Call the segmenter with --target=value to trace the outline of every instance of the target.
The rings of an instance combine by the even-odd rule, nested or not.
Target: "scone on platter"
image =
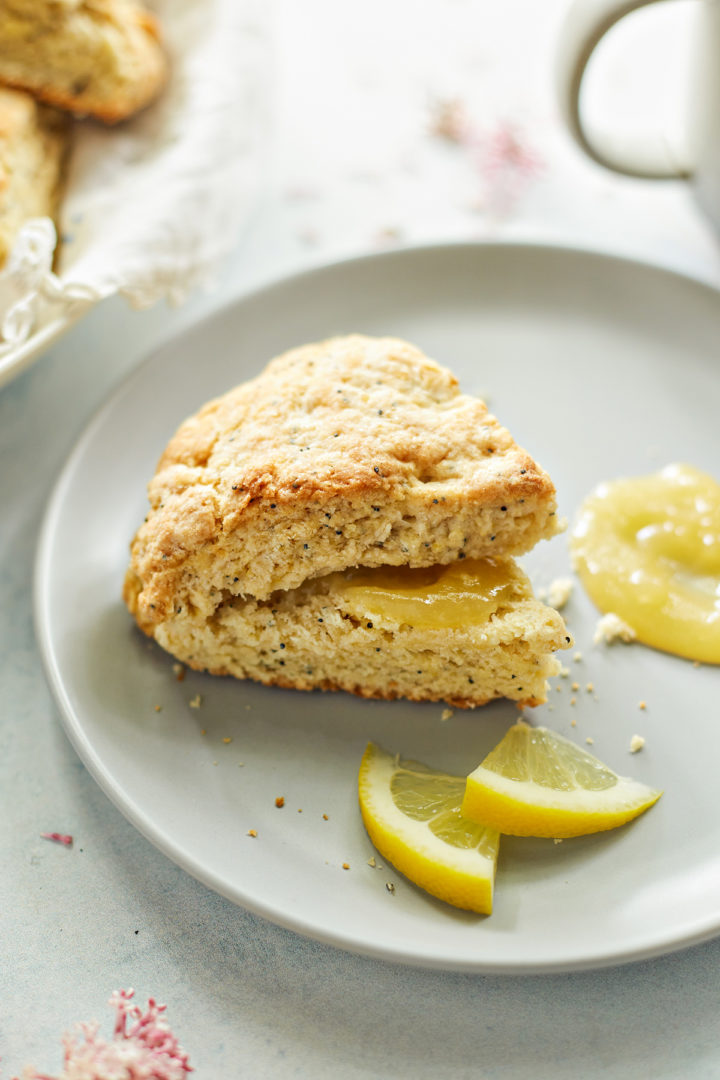
[[[57,212],[62,181],[63,165],[68,146],[69,128],[67,118],[55,110],[38,104],[34,99],[24,92],[0,87],[0,268],[4,265],[18,233],[25,222],[33,218],[46,216],[54,218]]]
[[[0,82],[29,91],[40,100],[76,114],[94,116],[110,124],[125,119],[151,102],[163,87],[167,77],[167,61],[159,40],[158,23],[138,0],[0,0]]]
[[[194,668],[299,689],[343,689],[368,697],[440,700],[471,707],[502,696],[533,705],[545,700],[546,678],[560,668],[553,651],[571,644],[561,616],[533,598],[530,583],[512,559],[558,531],[554,486],[547,475],[487,410],[482,400],[462,394],[453,375],[407,342],[354,335],[294,349],[271,362],[261,375],[211,402],[183,424],[171,440],[149,485],[150,513],[134,538],[123,596],[141,628],[178,659]]]

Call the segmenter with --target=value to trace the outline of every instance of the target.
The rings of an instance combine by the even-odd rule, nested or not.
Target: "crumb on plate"
[[[562,578],[558,578],[552,581],[547,592],[547,601],[550,606],[557,610],[561,610],[567,603],[571,595],[574,583],[571,578],[566,577]]]
[[[601,617],[597,622],[593,640],[594,645],[602,642],[609,644],[619,641],[627,643],[636,640],[636,633],[628,624],[615,613],[609,612]]]

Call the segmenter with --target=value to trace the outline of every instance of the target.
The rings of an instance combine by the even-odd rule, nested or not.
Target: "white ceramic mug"
[[[580,108],[580,88],[584,72],[594,49],[608,30],[626,15],[657,0],[576,0],[569,11],[560,35],[557,59],[557,73],[560,102],[569,131],[589,156],[610,169],[632,176],[652,178],[687,178],[693,185],[698,202],[720,230],[720,0],[703,0],[696,43],[686,136],[687,151],[680,151],[659,134],[641,133],[631,139],[591,128],[583,119]]]

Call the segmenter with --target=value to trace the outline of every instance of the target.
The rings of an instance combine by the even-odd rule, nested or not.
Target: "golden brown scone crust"
[[[157,96],[167,79],[167,61],[159,40],[159,27],[154,17],[137,0],[0,0],[0,82],[29,91],[40,100],[78,115],[91,115],[110,124],[125,119],[147,105]]]
[[[477,399],[461,394],[454,376],[407,342],[352,335],[294,349],[272,361],[261,375],[211,402],[183,424],[168,445],[149,488],[151,511],[134,539],[125,590],[126,602],[147,633],[188,604],[200,619],[210,617],[222,601],[234,596],[262,599],[310,579],[358,565],[432,565],[462,558],[520,554],[557,531],[554,488],[549,478]]]
[[[68,145],[69,129],[67,118],[52,109],[37,104],[34,99],[24,92],[0,88],[0,267],[4,265],[19,231],[24,223],[33,218],[47,216],[54,219],[57,213],[64,161]]]

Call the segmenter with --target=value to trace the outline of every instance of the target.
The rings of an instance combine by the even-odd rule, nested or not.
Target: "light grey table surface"
[[[585,162],[566,142],[551,104],[547,71],[564,0],[540,6],[517,0],[498,13],[486,0],[429,4],[415,48],[398,49],[414,6],[404,0],[390,15],[379,1],[366,4],[361,25],[326,0],[310,0],[301,16],[290,0],[276,3],[277,115],[265,196],[214,294],[194,298],[182,309],[133,313],[117,300],[101,306],[0,393],[0,1053],[4,1076],[15,1076],[28,1061],[52,1073],[60,1070],[60,1034],[78,1020],[98,1018],[108,1030],[107,998],[114,988],[134,986],[141,1001],[151,995],[168,1004],[170,1020],[200,1077],[346,1077],[551,1078],[720,1077],[720,940],[649,962],[582,974],[523,977],[481,977],[415,970],[358,957],[296,936],[230,904],[174,866],[131,827],[95,785],[64,736],[35,643],[32,612],[33,560],[42,514],[62,462],[93,412],[114,386],[151,348],[224,300],[294,268],[394,241],[512,237],[593,246],[669,265],[720,285],[720,250],[682,184],[655,185],[614,178]],[[475,174],[459,149],[429,138],[421,115],[429,96],[461,94],[465,85],[471,110],[481,87],[497,95],[484,124],[512,115],[529,125],[546,164],[544,177],[500,215],[469,205]],[[484,30],[483,45],[449,29],[441,15],[447,9]],[[45,842],[39,834],[53,829],[74,835],[72,850]],[[438,63],[432,19],[443,25],[441,44],[454,62]],[[389,97],[400,104],[394,114],[378,105]],[[342,64],[328,46],[343,40]],[[352,105],[369,101],[367,115]]]

